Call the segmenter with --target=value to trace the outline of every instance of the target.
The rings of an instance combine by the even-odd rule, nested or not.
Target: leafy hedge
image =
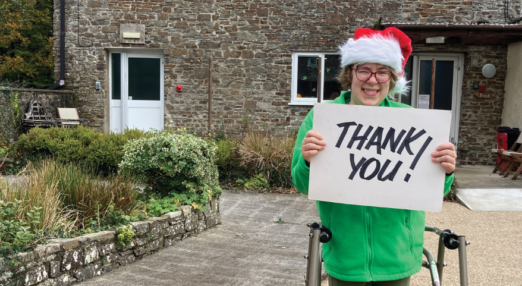
[[[112,133],[108,135],[94,131],[85,127],[80,126],[74,129],[55,127],[44,129],[36,127],[32,129],[26,134],[21,135],[18,139],[16,149],[20,155],[27,159],[37,159],[51,156],[55,159],[64,163],[72,162],[85,164],[96,171],[105,174],[113,174],[118,172],[118,165],[124,156],[123,147],[129,140],[141,138],[147,136],[147,132],[135,129],[128,129],[123,133]]]

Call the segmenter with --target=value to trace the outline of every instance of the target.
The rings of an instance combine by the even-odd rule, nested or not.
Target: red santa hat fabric
[[[412,51],[411,40],[408,36],[398,29],[393,27],[389,27],[382,31],[378,31],[367,28],[359,28],[355,31],[354,38],[350,38],[345,44],[339,47],[341,56],[341,68],[349,65],[367,63],[377,63],[391,67],[398,73],[399,77],[392,93],[404,93],[408,91],[407,81],[404,77],[404,67]]]

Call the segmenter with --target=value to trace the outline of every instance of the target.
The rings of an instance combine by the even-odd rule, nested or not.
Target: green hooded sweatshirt
[[[323,245],[323,256],[325,268],[328,274],[339,280],[363,282],[374,281],[391,281],[408,277],[418,272],[421,268],[424,238],[425,215],[424,211],[418,211],[354,205],[317,201],[318,212],[323,225],[331,229],[333,236],[331,241]],[[302,155],[301,146],[307,132],[313,128],[313,108],[306,117],[300,128],[294,150],[291,170],[294,184],[300,193],[308,194],[309,178],[309,169]],[[334,100],[333,104],[345,104],[350,101],[351,93],[347,91]],[[380,106],[386,107],[411,108],[407,105],[391,101],[386,98]],[[444,190],[444,194],[448,193],[454,178],[453,174],[446,177]]]

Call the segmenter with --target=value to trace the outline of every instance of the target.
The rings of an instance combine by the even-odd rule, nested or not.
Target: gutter
[[[53,90],[58,88],[64,85],[65,83],[65,0],[60,0],[60,81],[53,86],[48,88],[49,90]]]
[[[452,24],[414,24],[392,23],[382,24],[387,27],[395,27],[399,29],[410,30],[466,30],[489,31],[522,31],[522,25],[482,25],[456,24],[458,25]]]

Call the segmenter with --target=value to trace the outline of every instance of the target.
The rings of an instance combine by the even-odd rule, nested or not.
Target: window
[[[331,101],[340,95],[342,91],[341,85],[336,78],[341,71],[340,64],[340,55],[332,53],[295,53],[292,57],[292,94],[291,105],[312,105],[318,101],[318,95],[322,101]]]

